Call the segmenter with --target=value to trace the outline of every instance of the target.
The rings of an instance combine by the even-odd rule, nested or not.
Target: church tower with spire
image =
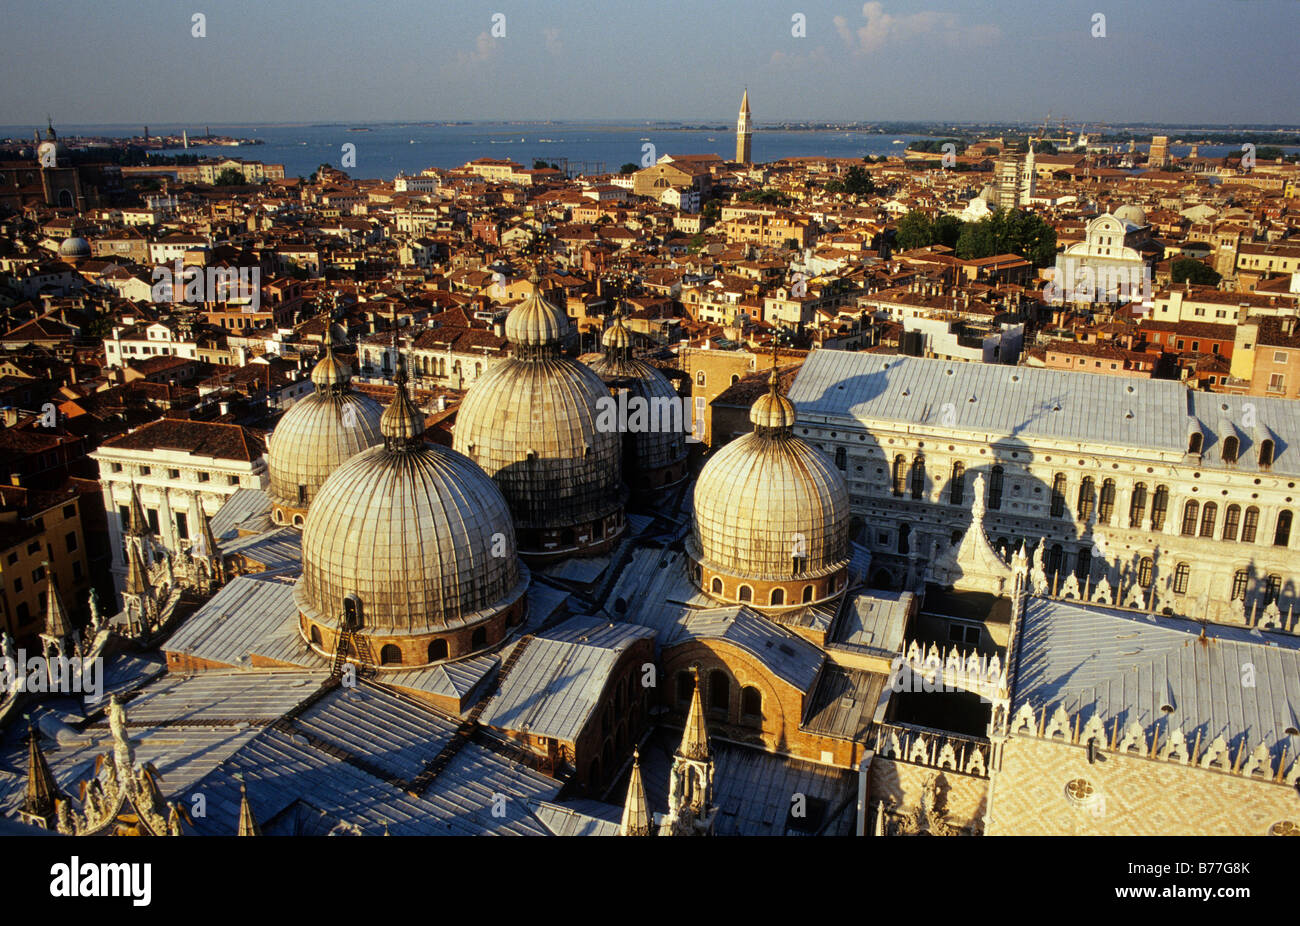
[[[736,147],[736,162],[747,165],[751,163],[752,124],[746,87],[742,99],[737,126]]]
[[[618,835],[623,836],[647,836],[653,833],[653,817],[650,811],[639,764],[639,748],[634,748],[633,764]]]
[[[714,763],[709,743],[702,701],[698,667],[692,667],[694,689],[682,741],[675,753],[670,776],[668,813],[661,828],[661,835],[712,835],[716,814],[714,803]]]

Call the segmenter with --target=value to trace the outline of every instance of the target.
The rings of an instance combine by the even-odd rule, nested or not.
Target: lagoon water
[[[390,179],[400,172],[414,174],[428,167],[456,167],[479,157],[508,158],[532,167],[534,161],[558,162],[566,158],[573,172],[617,171],[624,163],[642,164],[647,155],[680,154],[716,154],[728,159],[734,156],[734,127],[710,130],[676,128],[670,124],[532,123],[480,123],[449,125],[422,123],[262,125],[148,125],[151,135],[179,135],[184,128],[193,139],[210,127],[213,134],[263,140],[262,145],[235,147],[191,145],[188,154],[226,156],[284,164],[286,176],[308,176],[323,162],[347,171],[352,177]],[[841,130],[793,131],[764,130],[760,125],[753,135],[752,158],[759,163],[797,156],[861,157],[865,155],[900,155],[912,139],[930,137],[918,135],[886,135]],[[142,133],[143,126],[59,125],[60,135],[128,137]],[[34,126],[0,126],[0,137],[31,139]],[[1240,146],[1200,146],[1203,157],[1239,153]],[[355,167],[342,167],[344,144],[355,144]],[[1170,146],[1175,157],[1187,154],[1189,146]]]

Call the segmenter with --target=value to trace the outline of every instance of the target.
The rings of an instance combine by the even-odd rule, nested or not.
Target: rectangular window
[[[180,480],[180,473],[179,469],[168,469],[168,478],[174,480]]]
[[[83,578],[83,572],[80,560],[74,560],[72,569],[74,580],[79,581]]]
[[[64,505],[62,510],[62,514],[65,519],[69,519],[76,516],[76,508],[75,504]]]
[[[146,516],[150,532],[155,534],[159,534],[159,517],[157,509],[147,509]]]
[[[182,512],[175,513],[177,538],[183,540],[188,539],[188,526],[187,515]]]
[[[39,552],[40,546],[39,542],[33,542],[28,544],[27,551],[27,555],[33,555]]]
[[[235,486],[239,485],[239,477],[237,476],[231,475],[227,477],[227,481],[228,485]]]
[[[197,476],[199,482],[208,482],[210,477],[208,473],[204,472],[200,472]]]
[[[66,551],[71,552],[77,550],[78,546],[77,536],[75,532],[69,532],[65,538]]]
[[[1275,351],[1273,355],[1273,362],[1279,364],[1285,364],[1287,361],[1287,352],[1283,351]]]
[[[1273,392],[1283,392],[1285,389],[1285,375],[1280,373],[1270,374],[1268,386],[1268,391]]]
[[[32,579],[33,583],[38,583],[45,578],[45,570],[44,566],[38,566],[32,573]]]
[[[122,472],[123,468],[122,464],[118,462],[112,462],[110,464],[111,472],[118,473]]]

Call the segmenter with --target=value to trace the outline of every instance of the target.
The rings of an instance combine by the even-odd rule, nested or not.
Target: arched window
[[[1086,582],[1090,578],[1091,560],[1091,549],[1087,547],[1083,547],[1076,555],[1075,575],[1081,583]]]
[[[783,605],[785,597],[784,588],[773,588],[770,595],[770,604],[774,606]]]
[[[1189,454],[1200,454],[1203,443],[1203,435],[1200,431],[1196,431],[1189,436],[1188,451]]]
[[[1234,504],[1227,507],[1225,514],[1225,521],[1222,535],[1222,539],[1226,541],[1235,541],[1237,538],[1237,534],[1240,522],[1241,511],[1240,506]]]
[[[311,643],[317,646],[322,646],[322,638],[319,628],[313,624],[310,628],[309,633],[309,638]]]
[[[741,713],[746,717],[761,720],[762,714],[762,699],[760,691],[756,687],[748,686],[742,689],[742,698]]]
[[[1259,458],[1259,466],[1264,469],[1270,468],[1274,458],[1275,446],[1273,439],[1265,439],[1260,443]]]
[[[694,679],[691,672],[681,671],[676,674],[677,681],[676,686],[676,691],[677,701],[679,705],[689,705],[693,695],[694,689]]]
[[[447,659],[449,654],[448,642],[444,639],[435,639],[428,644],[428,661],[433,662]]]
[[[1085,477],[1081,483],[1077,500],[1077,508],[1080,521],[1086,524],[1092,515],[1095,501],[1095,483],[1093,477]]]
[[[841,470],[845,470],[847,461],[846,456],[846,449],[843,447],[837,447],[835,450],[834,459],[836,467]]]
[[[706,375],[704,370],[698,370],[696,376],[696,384],[699,386],[706,386]]]
[[[1235,436],[1230,436],[1224,439],[1222,450],[1222,462],[1230,464],[1236,462],[1239,452],[1239,439]]]
[[[740,378],[738,374],[733,374],[730,381],[732,385],[734,385],[739,382],[739,378]]]
[[[1131,529],[1140,529],[1145,513],[1147,493],[1147,489],[1144,483],[1139,482],[1134,486],[1130,502],[1129,525]]]
[[[1168,508],[1169,492],[1168,487],[1164,485],[1159,485],[1154,492],[1151,519],[1151,531],[1163,531]]]
[[[810,584],[804,586],[802,594],[802,602],[807,603],[813,601],[813,594],[814,590],[812,585]]]
[[[1187,591],[1190,572],[1190,566],[1186,563],[1178,563],[1175,570],[1173,589],[1176,594],[1185,594]]]
[[[486,634],[486,628],[480,627],[474,630],[471,639],[471,649],[476,650],[485,646],[487,641]]]
[[[899,454],[894,458],[893,473],[893,495],[900,497],[904,494],[906,487],[906,461],[904,455]]]
[[[1246,508],[1243,522],[1241,540],[1245,543],[1255,543],[1258,526],[1259,516],[1259,509],[1253,506]]]
[[[400,665],[402,661],[402,657],[400,648],[393,644],[386,644],[381,648],[380,657],[380,661],[382,665]]]
[[[711,590],[713,594],[721,595],[724,593],[723,580],[718,577],[713,577],[711,584]]]
[[[1051,494],[1050,517],[1059,518],[1064,516],[1066,503],[1065,494],[1067,480],[1064,473],[1059,473],[1054,476]]]
[[[1153,560],[1149,557],[1143,557],[1140,562],[1138,576],[1138,583],[1141,587],[1145,588],[1151,585],[1153,577]]]
[[[898,534],[898,553],[905,555],[910,552],[909,535],[910,537],[910,525],[904,523],[899,525]]]
[[[727,674],[720,670],[714,670],[709,677],[709,710],[725,716],[729,713],[730,680]]]
[[[1235,571],[1233,578],[1231,592],[1231,600],[1242,600],[1244,601],[1248,584],[1248,573],[1246,569],[1240,569]]]
[[[1284,547],[1289,546],[1289,542],[1293,518],[1291,510],[1284,510],[1279,513],[1275,530],[1274,545]]]
[[[962,505],[964,501],[964,464],[959,461],[953,463],[950,484],[950,503],[954,505]]]
[[[1114,509],[1116,489],[1114,480],[1108,478],[1103,483],[1100,494],[1098,517],[1098,522],[1109,526]]]
[[[911,497],[915,500],[923,499],[925,486],[925,464],[923,455],[918,454],[913,460],[911,468]]]
[[[738,599],[743,602],[748,602],[752,601],[752,590],[750,586],[746,585],[740,585],[738,591]]]
[[[996,465],[991,468],[988,492],[987,505],[989,509],[996,510],[1000,509],[1002,500],[1004,476],[1003,466]]]
[[[1189,500],[1185,503],[1181,534],[1183,536],[1195,536],[1199,512],[1199,503],[1194,500]]]
[[[1282,580],[1280,576],[1275,574],[1270,574],[1267,578],[1266,582],[1264,606],[1277,602],[1279,598],[1282,584]]]
[[[1200,536],[1203,538],[1213,538],[1216,525],[1217,513],[1217,504],[1214,502],[1206,502],[1203,507],[1201,521]]]

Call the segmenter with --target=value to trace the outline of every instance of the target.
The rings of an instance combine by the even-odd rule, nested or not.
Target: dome
[[[528,575],[515,554],[515,537],[506,500],[491,479],[465,455],[424,442],[422,418],[407,395],[403,367],[395,397],[383,418],[384,443],[358,454],[339,467],[322,486],[311,508],[302,537],[303,572],[294,594],[305,624],[318,630],[337,628],[348,595],[360,602],[360,626],[382,664],[420,665],[477,650],[502,640],[506,626],[521,617]],[[453,632],[487,626],[488,633],[459,636]]]
[[[994,199],[996,192],[994,184],[990,183],[983,186],[978,194],[977,198],[985,201],[986,202],[990,202]]]
[[[779,379],[777,369],[773,367],[769,380],[769,391],[760,397],[751,407],[749,419],[757,427],[774,429],[792,428],[796,419],[796,413],[792,402],[780,394],[777,386]]]
[[[454,448],[479,464],[496,481],[511,507],[524,553],[535,555],[558,555],[585,547],[605,545],[622,530],[622,505],[625,493],[620,480],[620,440],[618,432],[597,428],[598,403],[611,397],[603,381],[588,366],[560,356],[558,319],[568,319],[541,297],[535,273],[533,295],[513,311],[506,324],[514,355],[491,366],[466,395],[457,413]]]
[[[669,380],[654,366],[631,356],[631,335],[622,320],[621,313],[616,313],[612,324],[603,336],[604,356],[589,362],[588,366],[603,380],[612,395],[628,409],[640,409],[643,416],[639,425],[633,414],[627,415],[624,446],[624,466],[629,485],[638,492],[649,493],[676,484],[687,476],[687,453],[686,438],[691,426],[689,410]],[[626,398],[617,399],[625,391]]]
[[[768,392],[757,400],[750,411],[755,430],[723,446],[703,468],[694,491],[694,529],[687,543],[701,587],[714,597],[729,601],[781,607],[824,600],[842,589],[848,560],[849,497],[845,477],[822,452],[793,434],[794,406],[777,389],[775,375]]]
[[[562,341],[569,328],[569,318],[564,312],[543,298],[540,291],[540,276],[535,269],[530,278],[532,290],[522,303],[510,311],[505,321],[505,335],[513,346],[541,346]]]
[[[91,256],[91,247],[88,241],[82,237],[69,237],[61,243],[58,249],[59,256],[66,259],[85,259]]]
[[[268,440],[267,462],[269,481],[268,491],[277,521],[300,523],[305,511],[332,472],[347,460],[381,441],[380,420],[384,410],[378,402],[350,389],[350,369],[333,353],[332,330],[327,325],[324,356],[310,374],[316,390],[296,402],[283,416]]]
[[[1132,225],[1140,227],[1148,224],[1144,210],[1140,206],[1128,204],[1119,207],[1114,213],[1115,217]]]

